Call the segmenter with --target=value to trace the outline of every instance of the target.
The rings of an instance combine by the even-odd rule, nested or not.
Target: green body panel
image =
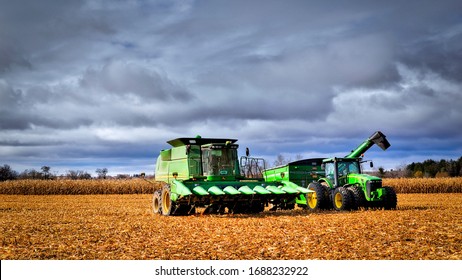
[[[366,201],[382,201],[384,193],[384,189],[382,186],[382,179],[377,177],[366,174],[348,174],[347,179],[346,185],[353,185],[361,187],[365,195]],[[369,191],[368,189],[368,185],[371,186]]]
[[[323,158],[314,158],[312,159],[306,159],[293,162],[289,163],[285,165],[267,169],[263,171],[263,176],[267,182],[290,182],[294,183],[299,186],[306,188],[311,182],[316,181],[320,178],[324,176],[324,172],[321,166]]]

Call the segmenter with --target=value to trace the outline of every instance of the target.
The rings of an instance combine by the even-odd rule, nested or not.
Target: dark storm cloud
[[[120,62],[111,62],[103,66],[101,70],[91,69],[87,70],[80,82],[84,90],[90,89],[101,92],[105,92],[115,94],[133,94],[148,101],[153,100],[177,100],[188,101],[192,99],[192,95],[184,89],[177,85],[167,78],[153,71],[144,68],[137,65]]]
[[[245,143],[258,143],[257,151],[268,156],[279,152],[313,154],[348,150],[376,130],[382,130],[399,144],[392,146],[406,158],[404,141],[420,141],[427,152],[459,155],[461,132],[454,127],[462,127],[461,104],[462,80],[462,25],[460,21],[461,1],[343,1],[332,4],[322,1],[21,1],[1,1],[0,18],[0,148],[14,160],[14,154],[27,155],[36,143],[54,143],[47,148],[57,156],[70,157],[79,155],[84,158],[140,155],[146,151],[135,145],[151,145],[156,148],[170,138],[195,135],[242,138]],[[443,151],[443,138],[452,146]],[[425,150],[412,152],[425,155]]]

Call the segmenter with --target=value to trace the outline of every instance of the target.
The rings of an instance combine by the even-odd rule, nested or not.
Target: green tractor
[[[382,179],[374,176],[368,175],[363,173],[361,167],[362,160],[361,156],[371,147],[375,144],[384,150],[391,146],[383,133],[377,131],[370,137],[348,155],[343,158],[330,158],[322,160],[325,173],[325,177],[319,179],[315,182],[311,182],[307,188],[314,191],[306,195],[306,204],[308,208],[312,210],[333,208],[336,210],[352,210],[360,208],[374,208],[395,209],[397,205],[397,196],[395,191],[392,187],[386,186],[382,186]],[[371,161],[370,165],[373,166]]]
[[[382,179],[362,173],[361,165],[362,161],[362,155],[375,144],[384,150],[388,149],[390,145],[385,136],[382,132],[377,131],[348,155],[344,158],[333,158],[325,159],[321,158],[305,159],[289,163],[286,165],[267,169],[262,172],[266,182],[281,181],[289,181],[313,191],[306,194],[300,194],[291,204],[306,207],[311,210],[323,209],[350,210],[362,207],[366,208],[371,207],[390,209],[396,208],[397,202],[396,194],[393,188],[386,186],[382,186]]]
[[[202,138],[198,136],[194,138],[180,138],[168,141],[172,148],[161,151],[157,160],[155,173],[156,181],[164,182],[162,188],[154,192],[153,201],[153,212],[167,216],[172,215],[186,215],[195,213],[197,208],[204,207],[203,213],[257,213],[263,211],[265,207],[271,205],[273,210],[289,208],[288,203],[294,201],[297,196],[304,195],[313,192],[290,181],[273,181],[269,183],[262,178],[261,173],[265,166],[263,159],[249,157],[248,148],[244,157],[238,158],[238,145],[235,139]]]

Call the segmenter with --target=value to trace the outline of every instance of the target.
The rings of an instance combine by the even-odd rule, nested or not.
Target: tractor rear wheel
[[[154,192],[152,205],[153,207],[153,213],[156,214],[160,214],[161,212],[161,190],[157,190]]]
[[[324,209],[328,203],[325,187],[319,183],[315,182],[313,182],[309,184],[308,189],[313,191],[306,194],[306,199],[308,208],[311,210],[315,210]]]
[[[171,193],[170,186],[167,185],[162,188],[161,197],[161,211],[164,216],[168,216],[172,214],[173,205],[174,203],[171,199]]]
[[[355,210],[359,208],[367,206],[366,205],[366,200],[365,195],[361,187],[357,186],[356,186],[349,188],[352,193],[352,194],[354,201],[354,205],[353,209],[355,209]]]
[[[333,205],[334,209],[339,211],[344,210],[350,210],[352,207],[354,202],[353,199],[352,195],[350,191],[344,187],[339,187],[334,190],[333,197]]]

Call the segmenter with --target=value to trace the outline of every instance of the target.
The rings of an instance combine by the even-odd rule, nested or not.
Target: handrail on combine
[[[267,168],[266,167],[266,161],[262,158],[257,158],[245,156],[240,157],[240,169],[242,173],[243,176],[247,178],[262,178],[262,171]]]

